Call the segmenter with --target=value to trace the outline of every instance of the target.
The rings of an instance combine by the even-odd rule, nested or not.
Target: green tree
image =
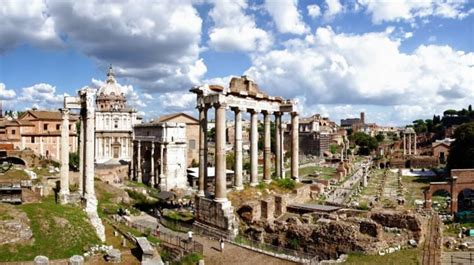
[[[375,136],[378,142],[380,143],[384,141],[385,137],[382,133],[380,133]]]
[[[69,166],[75,169],[79,169],[79,156],[78,152],[73,152],[75,153],[69,153]]]
[[[235,157],[234,152],[227,152],[226,159],[226,168],[229,169],[234,170],[235,162]]]
[[[337,153],[338,145],[336,144],[331,144],[330,147],[330,151],[332,154],[336,154]]]
[[[453,116],[457,115],[458,112],[457,111],[452,109],[447,109],[449,110],[446,110],[443,112],[443,116],[448,116],[446,117]]]
[[[469,122],[471,123],[466,123],[457,128],[454,134],[456,140],[451,144],[450,151],[448,158],[448,168],[452,169],[461,168],[474,168],[474,122]]]
[[[364,155],[369,155],[371,151],[375,150],[378,146],[379,144],[376,138],[368,135],[362,132],[356,132],[349,136],[350,141],[354,143],[359,146],[359,154]]]

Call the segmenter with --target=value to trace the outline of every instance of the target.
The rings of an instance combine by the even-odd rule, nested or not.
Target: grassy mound
[[[31,222],[31,226],[34,240],[30,243],[25,245],[21,244],[9,244],[0,246],[0,261],[20,261],[33,260],[36,255],[44,255],[52,259],[59,259],[68,258],[76,254],[82,254],[87,246],[99,243],[98,239],[93,228],[88,221],[86,214],[79,207],[55,204],[54,197],[48,197],[39,203],[25,204],[16,207],[26,213]]]

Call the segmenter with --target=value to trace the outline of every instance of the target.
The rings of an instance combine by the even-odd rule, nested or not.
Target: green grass
[[[34,239],[33,243],[29,244],[14,244],[2,245],[0,248],[0,261],[22,261],[31,260],[38,255],[44,255],[52,259],[59,259],[68,258],[76,254],[82,254],[87,247],[100,242],[95,233],[95,231],[88,221],[86,215],[81,208],[72,206],[64,206],[56,204],[53,197],[48,197],[41,202],[16,206],[25,212],[30,220]]]
[[[385,265],[399,265],[401,264],[406,265],[410,265],[421,264],[420,260],[421,254],[421,249],[415,248],[417,249],[408,249],[399,251],[391,254],[387,254],[383,256],[373,255],[365,255],[357,253],[350,254],[346,262],[342,264],[349,265],[351,264],[356,265],[367,265],[371,264],[378,265],[382,264]]]
[[[170,264],[177,265],[193,265],[198,263],[199,261],[199,260],[203,259],[203,256],[197,253],[192,253],[190,254],[185,256],[178,262],[174,262]]]
[[[26,172],[20,169],[17,169],[13,168],[8,171],[1,175],[0,174],[0,179],[5,180],[28,180],[30,179]]]

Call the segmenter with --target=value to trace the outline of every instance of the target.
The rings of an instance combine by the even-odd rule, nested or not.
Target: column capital
[[[277,111],[272,114],[277,117],[280,117],[284,114],[282,112],[278,111]]]
[[[229,105],[225,102],[215,102],[214,104],[213,102],[213,107],[217,109],[220,108],[225,108]]]
[[[262,111],[263,115],[267,116],[265,115],[271,115],[274,113],[272,111],[264,110]]]
[[[299,116],[299,113],[295,111],[294,111],[290,113],[292,117],[297,116]]]
[[[61,108],[59,109],[60,111],[63,115],[66,114],[66,115],[70,113],[70,112],[69,108]]]
[[[237,107],[231,107],[231,110],[235,112],[236,113],[238,113],[247,110],[245,108]]]
[[[207,104],[199,104],[195,107],[200,111],[206,111],[211,107]]]
[[[251,108],[247,109],[247,112],[251,113],[249,114],[253,114],[257,113],[257,114],[261,112],[261,110],[259,109],[249,109]]]

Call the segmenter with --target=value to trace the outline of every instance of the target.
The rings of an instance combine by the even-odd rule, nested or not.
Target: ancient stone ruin
[[[229,89],[218,85],[207,85],[194,88],[190,90],[197,95],[197,107],[199,111],[200,129],[199,184],[199,192],[196,198],[196,216],[195,227],[199,230],[223,237],[233,238],[237,233],[237,225],[235,220],[233,207],[227,198],[225,137],[226,123],[226,109],[231,109],[235,115],[235,170],[234,185],[237,190],[243,189],[242,125],[242,112],[249,112],[251,116],[251,127],[250,138],[251,146],[250,159],[251,163],[250,176],[250,185],[255,186],[259,184],[258,175],[258,114],[262,112],[264,119],[264,164],[263,181],[267,183],[271,182],[270,121],[270,116],[275,115],[276,133],[276,141],[275,174],[278,178],[283,176],[283,140],[282,115],[290,112],[292,125],[291,158],[291,177],[298,181],[298,114],[292,101],[270,96],[260,90],[257,84],[245,76],[239,78],[235,77],[230,81]],[[215,183],[215,191],[213,195],[207,194],[205,185],[207,178],[207,111],[213,106],[215,110],[216,130],[215,158],[216,164]]]

